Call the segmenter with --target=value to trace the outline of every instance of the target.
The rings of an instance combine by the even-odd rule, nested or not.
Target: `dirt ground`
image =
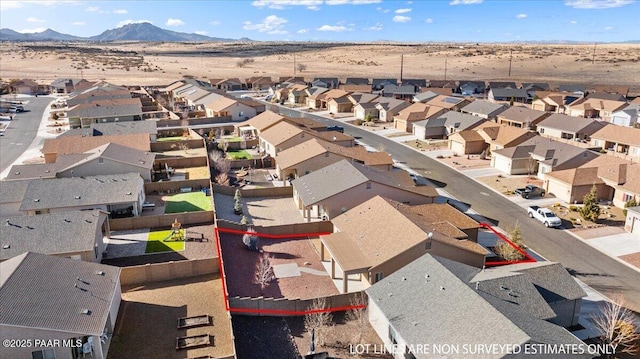
[[[226,282],[230,296],[265,297],[280,298],[284,297],[306,299],[339,294],[337,289],[322,265],[309,239],[304,238],[296,239],[274,239],[260,238],[259,247],[272,256],[271,262],[272,266],[291,263],[296,263],[298,267],[318,271],[317,275],[300,270],[300,276],[274,279],[262,293],[259,286],[254,283],[254,271],[259,253],[249,251],[242,242],[241,236],[224,233],[220,233],[220,244],[225,268]],[[319,272],[324,272],[321,276]]]
[[[229,317],[225,308],[220,277],[216,274],[149,284],[140,286],[131,286],[123,287],[120,311],[108,355],[108,359],[130,358],[147,359],[178,359],[210,355],[215,358],[233,354],[233,343]],[[210,334],[213,345],[179,351],[175,349],[176,337],[206,334]],[[177,318],[209,314],[212,318],[213,325],[187,329],[177,329]]]
[[[480,155],[462,155],[456,156],[452,155],[450,156],[446,156],[443,158],[437,159],[446,164],[459,170],[470,169],[487,168],[491,168],[490,164],[491,160],[488,158],[484,159],[480,159]],[[445,150],[447,147],[445,144],[444,146]]]
[[[166,84],[186,76],[201,78],[216,78],[262,76],[276,77],[290,75],[295,51],[297,62],[307,65],[307,70],[299,75],[307,77],[353,77],[386,78],[399,76],[400,54],[404,55],[404,78],[442,79],[444,75],[445,59],[447,59],[447,78],[477,80],[546,81],[554,85],[565,82],[576,82],[625,85],[633,88],[633,92],[640,92],[640,44],[603,44],[598,46],[595,63],[591,63],[593,45],[475,44],[414,44],[404,45],[382,44],[288,43],[260,42],[255,43],[202,43],[198,44],[148,43],[70,44],[68,48],[51,43],[6,43],[1,50],[2,61],[1,78],[32,78],[38,81],[50,82],[56,78],[84,76],[88,80],[105,80],[120,84]],[[239,68],[236,62],[245,58],[252,58],[255,62]],[[509,50],[513,50],[512,74],[508,78]]]
[[[513,192],[515,189],[524,187],[527,185],[531,185],[542,186],[542,181],[532,176],[528,176],[524,175],[520,176],[513,176],[507,177],[499,175],[492,176],[480,177],[476,179],[486,185],[506,195],[514,195]]]

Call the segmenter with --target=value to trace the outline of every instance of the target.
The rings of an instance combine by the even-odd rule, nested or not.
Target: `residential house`
[[[606,92],[590,92],[584,97],[593,100],[593,99],[606,100],[623,102],[627,102],[627,101],[626,97],[620,94],[613,92],[612,93]]]
[[[433,91],[429,90],[427,91],[415,94],[412,100],[412,102],[418,103],[417,102],[425,103],[430,100],[441,94],[439,94]]]
[[[495,103],[508,103],[512,105],[515,103],[526,103],[529,98],[527,91],[523,89],[511,88],[491,88],[488,93],[488,101]]]
[[[369,118],[375,120],[379,118],[378,102],[369,102],[365,103],[359,103],[354,106],[354,117],[359,120],[363,121]]]
[[[414,96],[416,94],[416,90],[415,86],[411,85],[406,85],[398,86],[393,84],[389,84],[384,86],[384,87],[380,92],[382,96],[387,97],[391,97],[396,99],[407,100],[411,100]]]
[[[497,150],[492,152],[491,161],[491,166],[511,175],[520,174],[537,174],[538,177],[544,180],[545,174],[549,172],[567,169],[576,168],[590,161],[599,156],[597,153],[565,143],[537,136],[515,146]]]
[[[35,216],[20,216],[0,217],[0,221],[4,224],[0,228],[0,263],[25,252],[33,252],[99,263],[102,259],[105,246],[102,239],[110,235],[109,224],[107,220],[108,213],[98,210],[46,214]],[[46,240],[36,240],[41,238],[46,238]]]
[[[339,89],[347,92],[372,93],[372,89],[371,85],[365,85],[367,84],[361,85],[346,85],[344,84],[339,86]]]
[[[452,134],[460,131],[469,130],[474,128],[485,122],[484,119],[474,116],[454,111],[448,111],[431,116],[425,120],[414,122],[412,128],[412,133],[420,139],[430,139],[434,138],[439,139],[445,139]]]
[[[393,119],[394,121],[394,128],[406,132],[412,133],[414,123],[438,116],[446,112],[444,108],[429,105],[422,103],[414,103],[399,112]]]
[[[274,159],[278,153],[308,140],[312,136],[306,135],[306,132],[296,126],[286,122],[281,121],[260,132],[260,150],[271,156]]]
[[[210,79],[211,84],[218,89],[225,91],[237,91],[243,89],[243,85],[242,81],[238,78],[228,78],[224,79]]]
[[[613,125],[606,125],[591,134],[591,145],[617,154],[621,154],[635,158],[640,158],[640,128],[632,128]]]
[[[546,112],[525,108],[527,107],[511,106],[497,116],[496,123],[522,128],[535,130],[538,123],[549,116],[551,115]]]
[[[584,291],[560,264],[549,262],[514,264],[502,267],[482,269],[430,254],[425,254],[367,289],[369,322],[385,345],[394,347],[393,357],[397,359],[414,358],[434,358],[434,345],[448,352],[440,357],[459,359],[468,357],[499,358],[512,358],[520,355],[498,350],[483,354],[471,354],[455,344],[469,343],[467,349],[477,353],[475,343],[488,343],[521,347],[543,344],[553,347],[582,347],[584,343],[563,327],[570,317],[577,324],[582,297],[587,296]],[[592,354],[563,353],[557,355],[553,354],[543,355],[549,358],[593,358]],[[473,319],[465,320],[467,313],[474,312]],[[424,343],[430,343],[427,351]]]
[[[55,163],[13,165],[5,180],[35,179],[42,178],[63,178],[132,173],[137,173],[147,182],[151,182],[155,153],[145,152],[128,147],[113,143],[108,143],[80,154],[58,155]]]
[[[515,82],[509,81],[491,81],[487,83],[488,90],[489,89],[516,89],[518,88]]]
[[[17,94],[33,95],[40,94],[44,94],[49,92],[45,90],[45,87],[40,85],[36,82],[30,79],[20,79],[22,80],[12,81],[10,84],[9,89],[10,93]]]
[[[347,95],[339,97],[333,97],[327,101],[327,108],[331,114],[343,113],[352,112],[354,104],[350,100]]]
[[[520,88],[525,90],[528,96],[527,97],[527,102],[529,102],[533,101],[536,97],[537,92],[542,91],[549,91],[550,87],[548,83],[522,83]]]
[[[314,132],[323,132],[327,131],[327,124],[323,122],[314,120],[304,117],[294,118],[288,117],[284,117],[284,121],[296,126],[304,130],[310,130]],[[334,134],[335,131],[328,131],[328,133]],[[352,138],[349,135],[348,138]]]
[[[94,123],[113,122],[136,121],[142,120],[142,104],[140,98],[123,98],[119,99],[109,99],[99,100],[88,103],[81,103],[69,109],[65,114],[71,128],[85,128]]]
[[[316,78],[312,81],[311,86],[316,87],[320,87],[330,89],[335,89],[339,88],[340,82],[338,78]]]
[[[580,97],[584,96],[586,93],[586,85],[582,84],[562,84],[558,86],[558,91],[561,92],[566,92],[574,94]]]
[[[632,207],[627,207],[627,216],[625,222],[625,230],[633,234],[640,234],[640,206],[636,206]]]
[[[589,118],[600,118],[606,121],[610,121],[611,119],[612,113],[618,111],[626,106],[626,102],[611,100],[603,100],[589,96],[575,101],[566,106],[565,113],[571,116]]]
[[[464,107],[471,103],[471,101],[467,99],[463,98],[448,96],[439,95],[427,101],[426,104],[430,106],[435,106],[443,108],[448,110],[455,111],[460,111]]]
[[[573,204],[582,203],[585,196],[592,190],[593,186],[596,186],[596,195],[598,199],[607,201],[613,200],[614,190],[601,179],[598,174],[599,171],[597,167],[593,167],[588,163],[577,168],[555,171],[550,172],[546,174],[543,186],[546,192],[553,195],[560,200]]]
[[[465,106],[460,109],[461,112],[479,117],[490,121],[494,121],[500,113],[508,109],[508,105],[492,103],[485,101],[480,100],[476,100]]]
[[[590,95],[597,94],[612,94],[622,98],[618,99],[621,101],[625,101],[625,98],[628,97],[629,91],[629,87],[622,85],[615,85],[608,84],[604,85],[597,85],[589,86],[588,91],[592,94]]]
[[[476,130],[464,130],[456,132],[448,137],[448,148],[460,155],[475,154],[480,154],[488,148],[485,140]]]
[[[323,109],[328,110],[328,103],[331,99],[345,97],[349,95],[349,93],[342,90],[336,89],[332,89],[325,92],[319,93],[315,93],[312,95],[307,97],[307,106],[312,109]]]
[[[371,81],[373,91],[381,91],[385,86],[390,85],[398,85],[398,83],[396,79],[372,79],[372,83]]]
[[[280,76],[278,82],[281,84],[306,84],[306,82],[303,76],[296,76],[292,77],[288,76]]]
[[[484,126],[480,126],[477,130],[478,134],[483,138],[488,145],[489,151],[493,151],[518,145],[525,141],[537,136],[535,132],[524,129],[511,126],[501,125],[497,125],[488,123]]]
[[[253,117],[246,121],[236,124],[234,124],[235,130],[234,132],[239,136],[259,136],[261,132],[278,123],[284,120],[285,117],[277,113],[270,111],[266,111]]]
[[[587,165],[598,167],[598,175],[604,182],[614,190],[612,204],[617,207],[623,208],[627,202],[634,200],[640,203],[640,181],[636,180],[640,177],[640,165],[635,161],[629,161],[609,156],[601,156],[597,161],[595,160]],[[602,199],[608,200],[607,197]]]
[[[29,185],[30,180],[19,180],[9,181],[5,180],[0,182],[0,216],[5,217],[21,215],[20,208],[23,199]]]
[[[158,130],[157,129],[157,121],[137,121],[133,122],[101,123],[93,123],[88,128],[72,129],[64,132],[57,136],[57,138],[72,136],[90,137],[97,136],[111,136],[137,134],[148,134],[150,142],[156,142]]]
[[[414,86],[416,90],[416,91],[420,91],[420,89],[428,87],[427,86],[427,81],[424,79],[401,79],[401,80],[400,84],[403,86],[407,85]]]
[[[574,140],[588,143],[590,140],[590,136],[605,126],[603,122],[591,119],[574,117],[562,114],[552,114],[537,124],[537,132],[541,134],[542,136],[552,138]]]
[[[256,76],[258,77],[251,77],[246,79],[245,81],[247,88],[247,89],[258,90],[265,90],[270,88],[270,87],[275,85],[275,84],[271,78],[272,77]]]
[[[615,125],[631,127],[636,127],[636,124],[640,123],[640,104],[630,104],[612,113],[611,119],[611,123]]]
[[[292,180],[310,173],[342,160],[347,160],[363,164],[372,168],[389,171],[393,169],[393,162],[391,158],[387,153],[381,152],[368,152],[365,148],[360,146],[350,147],[341,146],[324,140],[314,138],[278,153],[276,157],[276,171],[281,179],[288,179]]]
[[[145,133],[134,133],[130,134],[93,136],[86,137],[80,136],[67,136],[50,139],[45,140],[41,151],[44,155],[45,163],[55,163],[58,155],[80,154],[108,143],[113,143],[145,152],[150,152],[150,145],[149,134]]]
[[[45,358],[74,359],[89,354],[92,358],[105,359],[106,357],[116,323],[121,300],[120,268],[101,264],[63,258],[30,252],[26,252],[0,263],[0,300],[3,304],[3,309],[0,313],[0,338],[4,341],[20,338],[32,341],[30,345],[2,348],[3,359]],[[40,340],[39,344],[35,344],[32,340]]]
[[[132,94],[127,87],[114,85],[109,83],[99,83],[82,91],[77,91],[71,94],[70,98],[66,100],[66,104],[70,108],[77,105],[85,103],[92,103],[98,101],[114,99],[128,99],[132,98]]]
[[[433,89],[449,89],[452,91],[449,94],[453,93],[456,88],[458,87],[455,80],[431,80],[430,79],[429,84],[430,91],[433,91]]]
[[[458,91],[463,95],[468,96],[472,96],[476,94],[481,94],[485,92],[486,85],[484,81],[473,81],[461,80],[459,82]]]
[[[111,218],[134,216],[139,216],[145,199],[144,184],[143,180],[138,173],[125,174],[49,179],[42,179],[30,180],[19,209],[23,214],[32,215],[98,209],[110,213]]]
[[[421,204],[432,203],[437,196],[435,189],[429,186],[416,186],[406,171],[384,171],[344,160],[342,160],[298,178],[292,181],[294,201],[299,209],[303,211],[305,219],[310,222],[311,217],[331,219],[364,202],[378,195],[409,204]]]
[[[220,97],[212,102],[205,104],[206,117],[230,117],[232,121],[243,121],[255,116],[258,113],[255,108],[243,102],[239,98],[238,100],[225,97]]]
[[[396,116],[403,110],[412,105],[406,101],[386,98],[379,98],[377,101],[376,108],[378,111],[378,120],[382,122],[394,122],[394,117]]]
[[[364,78],[346,78],[345,82],[343,83],[346,85],[370,85],[369,80],[370,79]]]
[[[325,92],[329,91],[329,89],[328,88],[320,87],[309,87],[304,90],[305,94],[300,96],[303,96],[304,100],[303,104],[307,104],[307,98],[311,96],[317,97],[319,95]]]
[[[409,206],[377,195],[370,199],[338,216],[333,219],[334,233],[321,236],[321,259],[331,261],[331,278],[341,277],[343,283],[342,293],[349,292],[348,281],[356,276],[365,288],[370,286],[406,266],[426,253],[435,253],[482,268],[485,262],[485,257],[489,252],[473,240],[466,238],[464,233],[454,225],[457,216],[465,217],[477,227],[477,223],[447,204],[425,205],[422,211],[416,210],[414,206]],[[447,232],[463,236],[459,239],[440,232],[442,228]],[[429,213],[430,217],[424,217],[421,213]],[[443,212],[434,213],[439,210]]]
[[[49,86],[52,92],[59,94],[69,94],[76,91],[77,85],[81,83],[87,83],[88,81],[83,79],[73,78],[60,78],[62,79],[57,79],[52,82]]]
[[[355,107],[357,104],[366,103],[370,103],[375,101],[379,99],[380,98],[378,94],[365,93],[353,92],[355,93],[350,93],[347,97],[352,103]]]
[[[306,104],[306,99],[308,95],[308,93],[306,90],[309,88],[305,85],[295,85],[290,88],[290,90],[288,96],[287,102],[292,105],[299,104]]]
[[[571,93],[555,92],[551,92],[543,94],[541,92],[537,92],[536,94],[537,98],[532,99],[531,108],[534,110],[559,113],[565,113],[566,107],[582,97],[575,95]]]

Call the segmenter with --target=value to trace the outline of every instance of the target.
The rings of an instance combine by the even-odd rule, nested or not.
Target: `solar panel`
[[[450,97],[445,97],[447,98],[443,99],[443,102],[448,103],[455,104],[459,102],[460,102],[460,100],[456,98]]]

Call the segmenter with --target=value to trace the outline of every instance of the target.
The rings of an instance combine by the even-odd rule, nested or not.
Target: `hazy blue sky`
[[[640,39],[639,22],[640,4],[632,0],[547,0],[531,1],[464,0],[430,1],[331,0],[181,1],[19,1],[1,0],[0,26],[22,32],[34,32],[50,28],[59,32],[80,36],[92,36],[127,23],[146,21],[160,27],[182,32],[193,32],[217,37],[234,38],[247,37],[258,40],[281,40],[304,41],[310,40],[359,41],[391,40],[398,41],[454,41],[497,42],[525,40],[564,40],[610,42]]]

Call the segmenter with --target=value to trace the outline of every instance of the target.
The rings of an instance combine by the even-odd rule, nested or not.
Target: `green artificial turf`
[[[172,251],[183,251],[185,248],[185,241],[170,241],[170,239],[163,241],[163,240],[171,235],[172,231],[170,230],[166,230],[164,231],[158,231],[150,232],[148,236],[146,248],[145,252],[148,253],[171,252]]]
[[[227,153],[229,157],[233,160],[247,159],[251,159],[253,158],[251,154],[250,154],[245,150],[229,150]]]
[[[207,211],[212,210],[212,201],[211,197],[202,192],[191,192],[189,193],[183,193],[172,195],[165,200],[165,214],[201,211]]]

